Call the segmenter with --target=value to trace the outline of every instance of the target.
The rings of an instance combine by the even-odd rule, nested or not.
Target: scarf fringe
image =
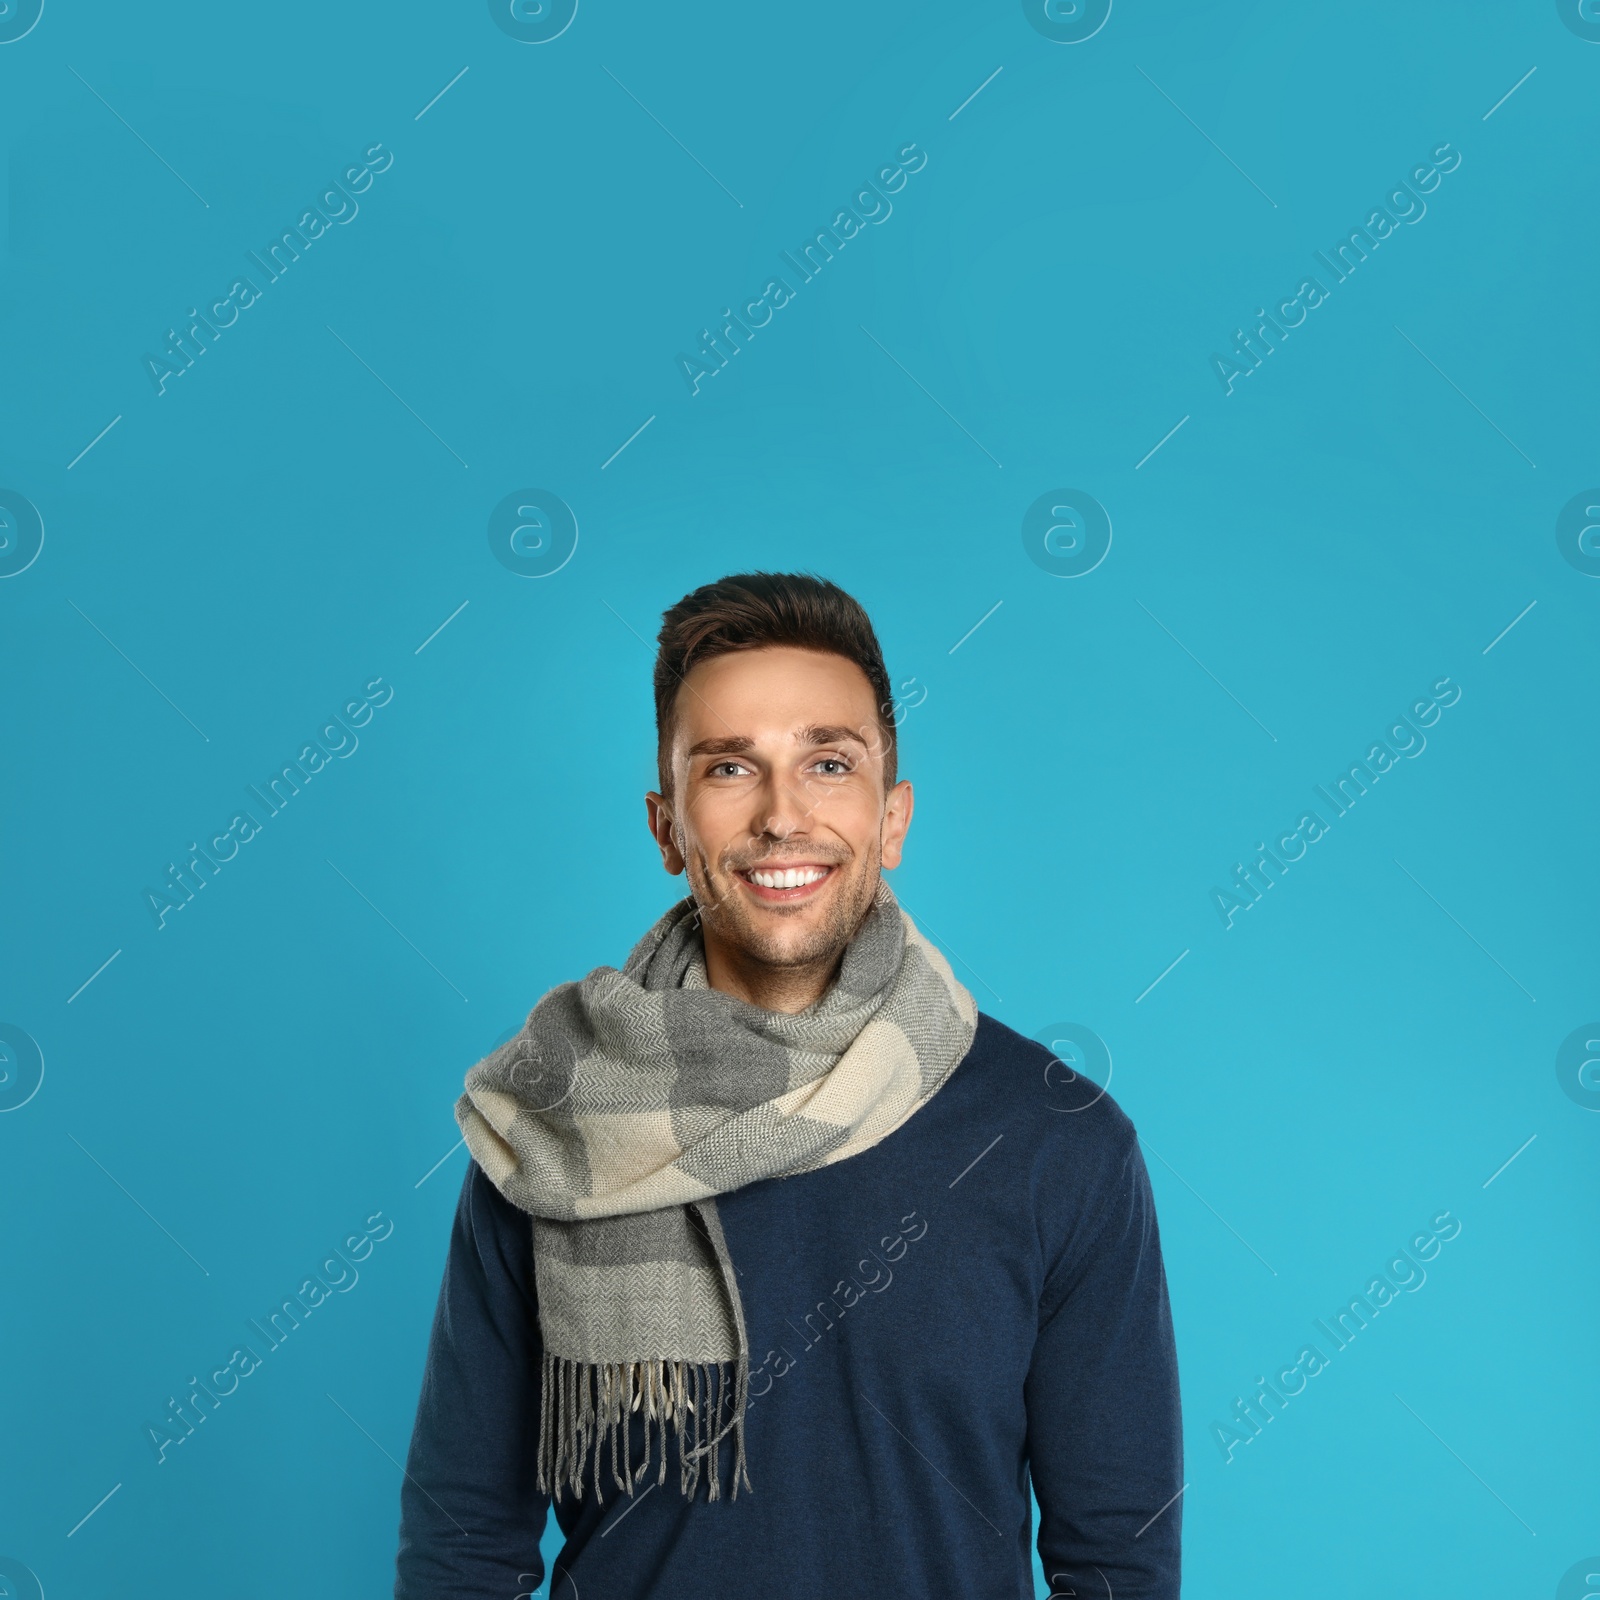
[[[708,1501],[722,1499],[720,1444],[732,1432],[734,1442],[732,1498],[736,1499],[741,1481],[752,1490],[746,1464],[744,1421],[749,1389],[748,1361],[701,1363],[665,1360],[604,1364],[572,1361],[544,1351],[542,1359],[540,1432],[537,1481],[539,1492],[557,1498],[568,1488],[580,1502],[585,1494],[584,1474],[590,1467],[596,1502],[603,1505],[601,1456],[608,1446],[612,1481],[631,1497],[650,1468],[652,1423],[658,1444],[658,1485],[666,1482],[669,1428],[676,1438],[680,1492],[693,1499],[705,1467]],[[643,1413],[644,1458],[634,1469],[630,1421],[633,1413]],[[622,1471],[618,1470],[618,1435],[622,1440]]]

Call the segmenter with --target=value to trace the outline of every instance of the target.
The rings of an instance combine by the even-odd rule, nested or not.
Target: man
[[[912,784],[898,777],[894,704],[875,633],[856,601],[811,576],[753,573],[698,588],[665,614],[655,675],[660,790],[646,795],[648,822],[668,873],[686,873],[690,892],[641,939],[621,971],[605,966],[544,996],[519,1035],[472,1070],[456,1110],[473,1158],[460,1198],[402,1493],[399,1600],[514,1600],[544,1578],[538,1547],[551,1500],[566,1541],[552,1572],[551,1596],[886,1599],[1031,1596],[1030,1484],[1040,1507],[1038,1550],[1054,1594],[1171,1600],[1179,1594],[1182,1457],[1174,1344],[1153,1199],[1132,1125],[1108,1094],[1070,1075],[1050,1051],[984,1015],[881,878],[900,863],[913,811]],[[974,840],[963,861],[1030,872],[1043,842]],[[1025,752],[989,750],[977,772],[1000,779]]]

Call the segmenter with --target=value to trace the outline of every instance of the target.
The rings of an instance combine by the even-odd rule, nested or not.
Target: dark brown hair
[[[865,610],[853,597],[833,583],[806,573],[757,572],[729,575],[690,592],[664,613],[653,680],[658,738],[658,769],[662,795],[670,795],[669,762],[677,694],[684,677],[698,662],[736,651],[783,645],[836,654],[857,664],[873,689],[881,738],[885,791],[896,781],[896,745],[893,697],[879,642]]]

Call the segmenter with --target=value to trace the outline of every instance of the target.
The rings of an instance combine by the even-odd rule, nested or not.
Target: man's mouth
[[[835,869],[832,865],[820,863],[798,863],[781,867],[740,869],[735,874],[760,901],[774,904],[800,901],[819,893],[822,885],[831,877]]]

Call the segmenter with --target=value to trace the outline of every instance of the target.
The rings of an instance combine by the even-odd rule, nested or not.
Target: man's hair
[[[839,655],[858,665],[874,691],[886,793],[896,780],[896,745],[893,697],[879,642],[865,610],[853,597],[833,583],[806,573],[755,572],[729,575],[690,592],[663,614],[653,678],[657,728],[660,793],[670,795],[670,757],[678,692],[687,673],[698,663],[726,653],[772,646],[791,646]]]

